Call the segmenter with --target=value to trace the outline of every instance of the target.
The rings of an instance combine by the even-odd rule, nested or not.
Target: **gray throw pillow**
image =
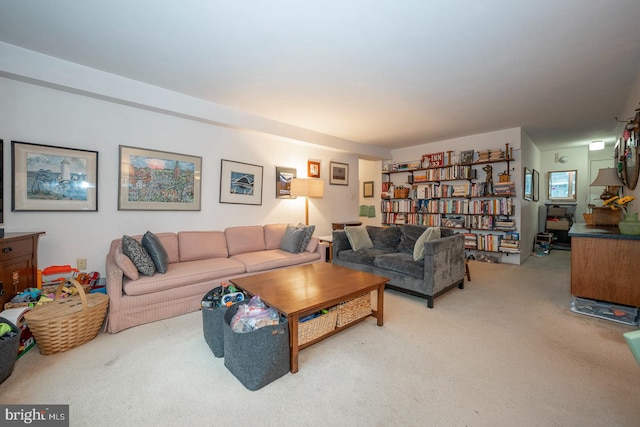
[[[122,252],[129,257],[140,273],[147,276],[153,276],[156,271],[155,265],[148,253],[140,243],[132,237],[123,234],[122,241]]]
[[[351,246],[354,251],[365,249],[369,249],[373,248],[373,244],[369,236],[365,227],[361,226],[349,227],[351,226],[346,226],[344,229]]]
[[[386,227],[370,226],[366,226],[367,231],[373,243],[373,248],[388,251],[395,251],[400,240],[401,235],[401,231],[400,227],[394,226]]]
[[[296,227],[292,225],[287,225],[287,227],[280,244],[280,249],[293,253],[299,253],[300,244],[304,236],[304,230],[300,228]]]
[[[144,249],[146,249],[154,264],[158,272],[162,274],[166,273],[168,265],[168,253],[157,236],[149,231],[147,231],[142,238],[141,243]]]
[[[315,225],[312,225],[306,226],[300,223],[299,223],[297,227],[303,229],[303,238],[302,238],[298,252],[304,252],[307,248],[311,239],[312,235],[315,230]]]
[[[429,227],[416,241],[414,249],[413,256],[414,261],[419,261],[424,260],[425,254],[425,250],[424,246],[425,242],[441,238],[441,231],[440,227]]]

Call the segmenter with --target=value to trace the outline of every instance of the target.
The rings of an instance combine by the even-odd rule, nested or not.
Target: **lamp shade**
[[[604,168],[600,169],[596,178],[589,186],[620,186],[621,182],[618,177],[617,172],[615,168]]]
[[[314,198],[322,198],[324,193],[324,181],[319,179],[300,179],[296,178],[291,180],[290,191],[291,196],[304,196]]]

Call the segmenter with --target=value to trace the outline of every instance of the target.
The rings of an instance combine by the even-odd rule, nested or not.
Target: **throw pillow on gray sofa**
[[[425,226],[410,225],[406,224],[401,227],[401,234],[400,242],[397,248],[397,252],[405,253],[413,255],[416,241],[423,234],[425,230]]]
[[[366,226],[367,231],[373,243],[373,248],[382,250],[395,252],[400,241],[401,233],[401,227],[388,227]]]
[[[358,251],[364,249],[369,249],[373,248],[373,244],[365,227],[359,226],[352,227],[346,226],[344,230],[353,251]]]

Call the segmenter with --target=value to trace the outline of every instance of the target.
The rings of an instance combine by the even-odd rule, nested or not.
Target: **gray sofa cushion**
[[[362,249],[357,251],[349,250],[340,251],[338,255],[340,260],[341,261],[350,262],[360,264],[373,266],[375,258],[380,255],[383,255],[390,252],[386,251],[372,248],[373,249]]]
[[[295,253],[299,253],[300,244],[303,238],[305,232],[303,228],[299,228],[292,225],[287,225],[285,233],[281,241],[280,245],[280,249],[288,252]]]
[[[367,231],[373,243],[373,248],[393,252],[395,251],[400,241],[401,233],[400,227],[388,227],[366,226]]]
[[[376,257],[373,265],[376,267],[408,275],[420,279],[424,278],[424,261],[413,261],[413,254],[401,253],[388,253]]]

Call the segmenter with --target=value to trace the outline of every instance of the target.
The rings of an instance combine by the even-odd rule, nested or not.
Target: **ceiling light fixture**
[[[604,149],[604,141],[602,140],[598,140],[596,141],[592,141],[589,145],[589,150],[592,151],[600,150]]]

